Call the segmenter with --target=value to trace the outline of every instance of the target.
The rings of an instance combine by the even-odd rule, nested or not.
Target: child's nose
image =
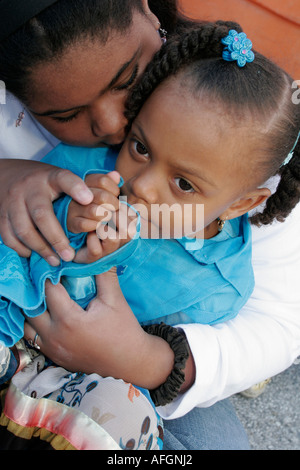
[[[132,179],[131,184],[132,191],[137,200],[136,202],[140,203],[144,203],[148,205],[155,204],[159,203],[158,196],[158,183],[153,173],[149,172],[144,172],[138,175]]]

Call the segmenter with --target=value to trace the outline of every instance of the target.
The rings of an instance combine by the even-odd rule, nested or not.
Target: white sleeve
[[[184,415],[196,406],[205,407],[211,406],[216,402],[248,388],[256,383],[279,373],[291,366],[300,353],[300,203],[298,205],[284,223],[277,222],[267,227],[253,227],[253,263],[256,285],[253,294],[238,316],[233,320],[216,326],[198,325],[179,325],[185,330],[196,364],[196,378],[195,383],[188,392],[180,396],[172,403],[158,409],[164,419],[174,419]]]
[[[0,158],[17,159],[40,160],[58,144],[59,140],[54,137],[45,129],[25,110],[25,115],[21,126],[16,127],[16,121],[20,112],[24,110],[22,103],[9,93],[6,93],[6,104],[0,104]]]

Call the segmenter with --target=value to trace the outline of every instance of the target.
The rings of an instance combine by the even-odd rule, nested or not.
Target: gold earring
[[[223,229],[225,225],[226,221],[228,217],[227,216],[225,220],[223,220],[219,218],[217,220],[218,226],[218,230],[220,233]]]

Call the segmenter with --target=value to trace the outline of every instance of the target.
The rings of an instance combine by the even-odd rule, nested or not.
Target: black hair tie
[[[184,369],[185,369],[186,362],[190,354],[188,342],[183,331],[163,323],[161,323],[142,327],[149,334],[161,337],[166,341],[167,341],[174,353],[175,357],[173,370],[165,382],[157,388],[149,391],[155,406],[163,406],[173,401],[178,395],[185,379]]]

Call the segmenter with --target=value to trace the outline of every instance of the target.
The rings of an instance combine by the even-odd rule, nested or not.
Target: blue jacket
[[[62,281],[72,298],[84,308],[96,294],[94,275],[104,272],[116,265],[121,288],[139,322],[143,324],[163,321],[172,325],[180,323],[196,323],[213,324],[232,319],[246,302],[254,288],[254,279],[251,261],[251,229],[246,215],[226,223],[225,228],[215,237],[201,242],[201,247],[187,239],[175,240],[144,240],[138,236],[116,252],[91,264],[81,264],[61,262],[60,267],[52,267],[35,252],[30,259],[22,258],[0,241],[0,341],[9,347],[23,336],[24,319],[22,310],[31,318],[43,313],[46,308],[44,289],[46,280],[50,279],[54,285]],[[117,155],[108,149],[92,149],[72,147],[61,144],[42,161],[71,170],[83,178],[90,173],[101,173],[113,170]],[[56,201],[54,205],[57,216],[70,240],[76,251],[85,244],[86,234],[71,234],[65,225],[70,198],[66,196]]]

